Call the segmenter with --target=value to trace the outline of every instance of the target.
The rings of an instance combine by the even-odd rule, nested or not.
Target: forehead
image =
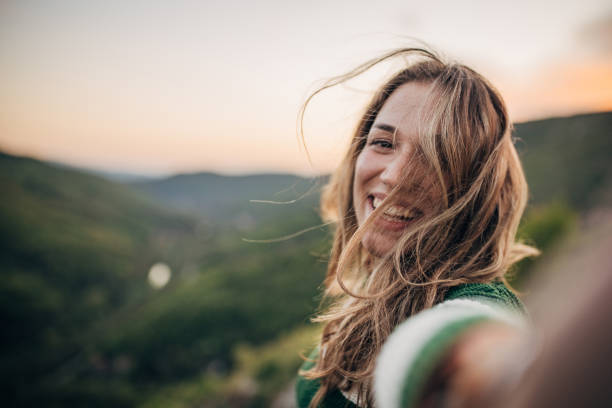
[[[374,126],[382,124],[392,126],[397,128],[399,134],[404,133],[413,133],[418,123],[418,119],[426,101],[431,88],[431,83],[414,82],[410,82],[402,85],[392,92],[388,99],[387,99],[378,113],[374,122]]]

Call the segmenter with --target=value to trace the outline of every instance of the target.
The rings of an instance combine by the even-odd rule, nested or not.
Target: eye
[[[373,147],[378,149],[385,150],[391,150],[395,147],[392,141],[388,139],[384,138],[374,138],[370,140],[368,144]]]

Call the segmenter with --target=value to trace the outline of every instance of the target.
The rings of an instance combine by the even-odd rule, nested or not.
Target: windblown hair
[[[375,361],[383,343],[397,324],[414,314],[442,301],[449,288],[466,283],[502,280],[511,265],[524,257],[538,254],[537,250],[516,241],[516,231],[527,200],[527,186],[519,159],[512,140],[506,107],[498,91],[482,76],[464,65],[445,62],[433,52],[418,48],[407,48],[394,51],[364,64],[345,75],[333,79],[308,99],[324,89],[355,77],[382,61],[401,56],[413,59],[378,90],[364,112],[353,135],[348,151],[323,192],[321,203],[322,218],[335,223],[335,233],[325,282],[326,292],[324,303],[332,305],[314,320],[325,323],[320,345],[319,357],[314,367],[302,373],[306,378],[319,379],[321,386],[310,404],[314,408],[333,389],[356,392],[360,406],[370,406],[373,402],[371,384]],[[370,128],[386,100],[401,84],[416,82],[430,86],[428,101],[421,113],[419,133],[411,160],[402,175],[403,180],[362,225],[358,227],[352,195],[356,160],[365,145]],[[433,185],[425,187],[437,192],[439,204],[434,213],[415,220],[388,254],[369,254],[362,242],[364,232],[373,227],[372,220],[381,215],[402,191],[416,191],[424,177]]]

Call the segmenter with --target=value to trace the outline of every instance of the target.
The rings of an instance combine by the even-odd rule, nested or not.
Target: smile
[[[390,206],[384,211],[383,216],[391,221],[410,221],[419,217],[423,214],[418,209],[397,205]],[[368,198],[372,208],[374,210],[383,203],[383,199],[378,197],[370,196]]]

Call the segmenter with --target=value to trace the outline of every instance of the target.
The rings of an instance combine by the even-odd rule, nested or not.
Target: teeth
[[[411,209],[407,209],[403,207],[392,206],[386,210],[384,214],[389,215],[395,217],[411,218],[413,214]]]
[[[384,214],[392,217],[411,218],[415,217],[414,210],[409,208],[397,206],[392,206],[387,208]],[[373,197],[373,207],[376,208],[381,204],[382,204],[383,200],[377,197]]]

